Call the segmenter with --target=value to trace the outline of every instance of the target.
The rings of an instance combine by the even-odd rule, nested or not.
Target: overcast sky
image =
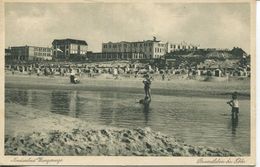
[[[72,38],[86,40],[89,46],[89,50],[96,51],[101,51],[101,43],[111,41],[138,41],[151,39],[155,35],[159,40],[177,43],[183,41],[195,44],[199,44],[203,48],[209,47],[220,48],[225,48],[240,47],[249,53],[250,41],[250,8],[249,4],[241,3],[240,4],[206,3],[183,4],[177,3],[104,3],[11,3],[5,3],[5,46],[26,45],[47,46],[51,46],[53,39]]]

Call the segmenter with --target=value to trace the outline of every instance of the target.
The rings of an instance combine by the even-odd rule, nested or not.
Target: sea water
[[[5,103],[17,103],[27,107],[51,112],[58,114],[66,115],[86,121],[92,125],[102,125],[114,127],[130,128],[143,127],[149,127],[154,130],[177,138],[189,144],[199,146],[220,147],[243,153],[243,155],[250,155],[250,100],[239,100],[240,104],[240,111],[238,119],[232,119],[230,113],[230,107],[225,103],[230,99],[224,99],[213,97],[201,97],[191,96],[187,97],[183,96],[152,95],[152,101],[149,106],[143,106],[142,104],[136,103],[145,95],[141,94],[126,93],[103,91],[77,91],[55,90],[42,90],[20,89],[5,89]]]

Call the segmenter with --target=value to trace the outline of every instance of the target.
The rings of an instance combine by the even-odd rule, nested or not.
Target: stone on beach
[[[74,129],[67,131],[54,130],[49,132],[41,132],[24,135],[11,136],[7,135],[5,138],[5,155],[58,155],[62,156],[71,155],[103,155],[110,156],[114,155],[129,156],[237,156],[241,154],[224,149],[204,147],[205,146],[192,146],[188,145],[183,142],[179,142],[173,137],[167,136],[157,132],[152,131],[150,128],[122,129],[110,128],[103,128],[99,129]]]

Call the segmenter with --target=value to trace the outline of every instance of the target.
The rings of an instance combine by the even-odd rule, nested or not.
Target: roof
[[[54,42],[53,40],[52,44],[56,42],[57,42],[61,44],[71,43],[76,44],[84,45],[88,45],[86,41],[82,40],[74,39],[66,38],[68,39],[54,39]]]
[[[112,44],[125,43],[138,43],[151,42],[162,42],[158,40],[144,40],[142,41],[124,41],[116,42],[112,42],[110,41],[106,43],[106,42],[102,44]]]
[[[51,47],[45,46],[47,47],[39,46],[25,45],[23,46],[11,46],[11,48],[9,49],[16,48],[21,48],[32,47],[36,48],[34,47],[41,48],[46,48],[51,49]]]

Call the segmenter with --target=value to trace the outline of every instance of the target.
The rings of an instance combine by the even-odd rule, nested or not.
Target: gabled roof
[[[112,44],[125,43],[138,43],[151,42],[162,42],[158,40],[144,40],[142,41],[125,41],[115,42],[111,42],[111,41],[103,43],[104,44]]]
[[[11,49],[9,48],[5,48],[5,53],[11,52]]]
[[[51,43],[54,44],[54,43],[65,44],[72,43],[73,44],[88,45],[86,41],[82,40],[74,39],[66,38],[68,39],[56,39]]]

